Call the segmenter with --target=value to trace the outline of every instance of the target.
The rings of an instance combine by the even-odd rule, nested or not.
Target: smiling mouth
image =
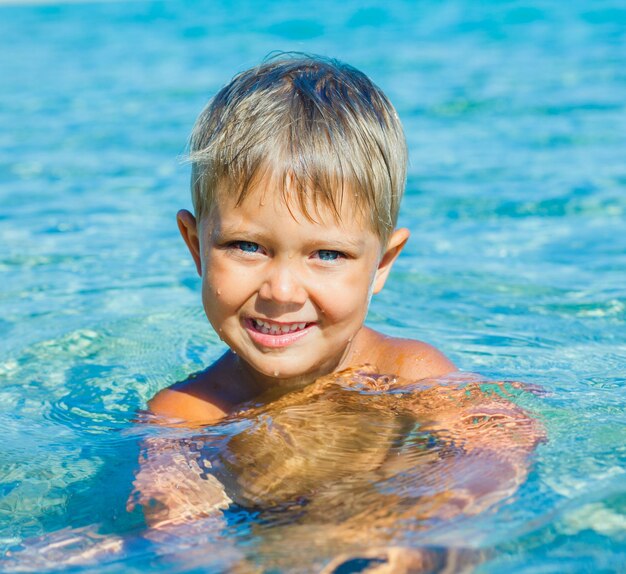
[[[272,335],[284,335],[304,330],[307,327],[311,325],[311,323],[304,322],[284,323],[278,323],[270,322],[255,318],[249,321],[250,326],[256,331],[260,333]]]
[[[244,322],[245,327],[252,341],[261,348],[268,349],[275,349],[286,348],[296,343],[305,338],[312,332],[315,322],[297,322],[283,323],[268,321],[262,319],[252,318],[247,318]]]

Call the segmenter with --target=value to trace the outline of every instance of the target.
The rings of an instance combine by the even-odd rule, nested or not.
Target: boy
[[[241,74],[219,92],[198,119],[191,138],[192,188],[195,216],[184,209],[178,213],[178,225],[202,279],[202,298],[209,322],[231,350],[199,376],[160,392],[149,404],[152,412],[194,423],[212,423],[267,390],[300,388],[324,375],[365,363],[374,364],[380,373],[390,373],[413,380],[453,373],[455,366],[437,350],[422,342],[388,337],[363,326],[371,295],[381,290],[410,233],[395,227],[406,174],[406,146],[398,115],[384,94],[361,72],[337,62],[311,58],[276,59]]]
[[[419,430],[433,434],[448,454],[427,456],[428,468],[407,506],[401,498],[372,494],[362,512],[375,527],[376,507],[397,499],[404,517],[445,518],[461,513],[475,513],[510,494],[527,475],[526,459],[542,433],[532,419],[497,393],[486,393],[467,377],[441,377],[456,372],[455,366],[437,350],[423,342],[389,337],[363,326],[371,296],[382,289],[393,264],[409,238],[409,231],[395,226],[405,182],[407,150],[400,122],[389,100],[363,73],[335,61],[309,57],[282,57],[239,74],[215,96],[197,120],[191,139],[193,215],[184,209],[178,213],[178,226],[202,279],[202,299],[207,318],[230,350],[202,373],[162,390],[149,403],[150,411],[165,423],[199,428],[235,414],[258,422],[269,416],[280,432],[272,434],[272,425],[254,424],[229,442],[229,455],[216,463],[208,479],[196,454],[180,465],[180,446],[150,445],[137,478],[134,503],[141,503],[152,526],[175,525],[235,501],[263,507],[307,495],[310,520],[331,522],[332,492],[341,492],[338,476],[391,476],[418,472],[414,455],[398,451],[392,461],[386,454],[398,440],[397,420],[419,420]],[[338,518],[336,531],[369,540],[364,521],[357,514]],[[324,392],[337,385],[345,387],[364,385],[373,392],[323,401]],[[333,465],[332,449],[339,446],[353,457]],[[400,515],[385,517],[388,528]]]

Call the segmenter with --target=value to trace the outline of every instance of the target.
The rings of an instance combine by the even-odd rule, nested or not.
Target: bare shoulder
[[[376,350],[376,363],[381,372],[392,373],[406,379],[417,380],[425,378],[442,376],[457,371],[456,366],[440,351],[430,344],[416,340],[392,337],[370,330],[372,348]]]
[[[226,415],[228,412],[202,394],[193,392],[193,385],[186,386],[178,384],[159,391],[148,403],[148,408],[151,413],[164,417],[180,424],[208,424],[218,421]]]
[[[237,379],[232,367],[233,358],[231,352],[227,352],[204,371],[190,376],[186,379],[160,391],[148,402],[148,409],[154,414],[173,419],[177,419],[181,425],[188,424],[193,426],[201,424],[209,424],[214,423],[231,413],[236,406],[248,398],[237,383]]]

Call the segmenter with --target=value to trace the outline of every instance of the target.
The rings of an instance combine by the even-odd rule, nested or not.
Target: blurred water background
[[[539,448],[530,478],[510,502],[458,526],[456,539],[446,530],[436,544],[457,540],[492,553],[479,572],[618,572],[626,565],[626,7],[619,0],[594,2],[430,0],[381,2],[169,0],[116,2],[0,2],[0,421],[0,547],[4,553],[35,537],[86,527],[132,540],[120,555],[100,562],[102,571],[219,571],[224,564],[214,557],[184,559],[186,546],[201,548],[206,532],[160,543],[141,538],[142,519],[123,508],[137,464],[138,444],[148,431],[132,424],[133,415],[156,391],[207,365],[223,348],[202,314],[196,272],[175,227],[176,209],[189,206],[188,167],[181,162],[191,125],[209,97],[236,72],[255,64],[273,50],[297,50],[337,57],[363,70],[388,93],[403,120],[410,147],[411,165],[401,221],[413,235],[384,292],[373,301],[368,323],[388,333],[427,340],[445,351],[462,369],[494,378],[535,383],[549,391],[548,397],[520,399],[546,424],[550,440]],[[249,516],[238,526],[243,547],[252,520]]]

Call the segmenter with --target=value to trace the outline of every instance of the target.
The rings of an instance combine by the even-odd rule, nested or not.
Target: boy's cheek
[[[205,307],[208,307],[213,310],[218,310],[222,309],[227,310],[235,304],[236,296],[236,290],[233,286],[223,283],[217,284],[209,279],[205,279],[203,282],[202,291],[202,296]]]
[[[229,266],[227,261],[221,261],[219,256],[212,255],[205,258],[203,266],[203,293],[210,294],[217,296],[222,294],[227,290],[231,289],[238,284],[241,286],[246,283],[245,275],[245,271],[240,270],[234,270]]]

